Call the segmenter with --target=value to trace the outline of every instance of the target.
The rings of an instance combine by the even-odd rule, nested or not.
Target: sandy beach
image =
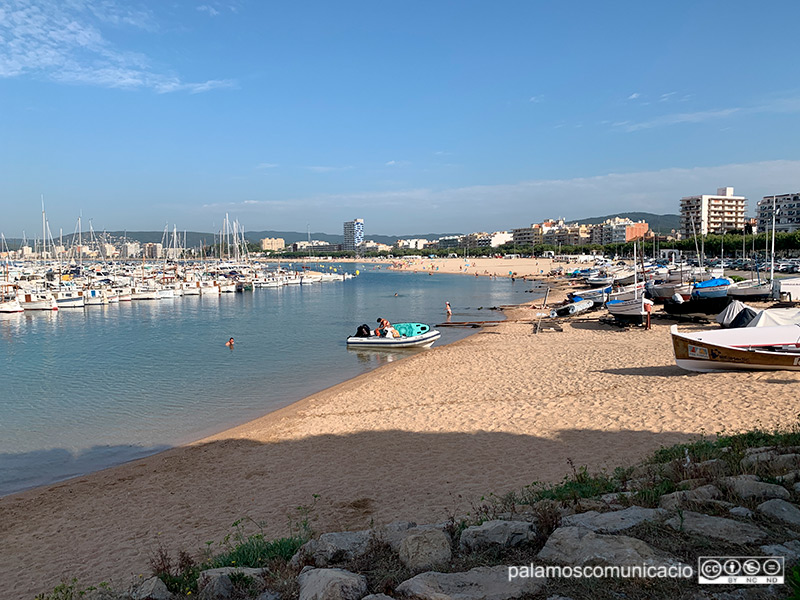
[[[7,598],[30,598],[73,575],[86,584],[107,580],[122,585],[148,572],[148,556],[159,543],[172,550],[198,551],[208,540],[221,541],[234,521],[245,516],[265,523],[267,535],[286,536],[288,517],[319,494],[313,525],[317,532],[361,528],[398,519],[428,522],[467,512],[482,495],[517,489],[534,481],[558,481],[569,472],[568,460],[595,470],[635,462],[657,448],[712,433],[788,423],[797,412],[795,388],[800,372],[692,374],[675,367],[667,321],[657,321],[652,330],[622,330],[598,323],[598,315],[565,323],[562,331],[534,332],[535,308],[525,305],[505,311],[508,320],[448,346],[435,347],[331,388],[277,412],[193,444],[104,471],[0,499],[0,578]],[[467,274],[532,275],[550,270],[549,260],[471,259]],[[439,272],[464,272],[465,260],[433,261]]]

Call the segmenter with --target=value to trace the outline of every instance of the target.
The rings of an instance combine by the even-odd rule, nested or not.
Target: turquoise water
[[[52,312],[0,315],[0,361],[4,374],[0,395],[0,495],[111,466],[214,433],[262,415],[407,354],[347,350],[344,340],[363,322],[374,326],[377,316],[396,322],[415,321],[437,324],[445,319],[445,301],[452,303],[453,321],[501,319],[501,314],[488,308],[532,300],[525,282],[454,275],[392,272],[369,265],[347,265],[346,270],[360,269],[361,276],[347,281],[264,289],[212,298],[197,296],[150,302],[132,302]],[[436,344],[446,344],[472,333],[473,329],[441,328],[443,338]],[[234,336],[235,348],[229,351],[224,342]]]

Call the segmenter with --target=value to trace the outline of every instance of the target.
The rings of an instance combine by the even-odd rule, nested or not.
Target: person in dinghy
[[[401,337],[400,334],[392,325],[387,319],[381,318],[377,318],[378,327],[375,331],[376,336],[397,338]]]

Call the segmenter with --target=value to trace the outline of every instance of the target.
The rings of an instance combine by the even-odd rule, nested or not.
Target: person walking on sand
[[[451,316],[452,314],[451,307],[449,301],[446,301],[446,312],[448,316]]]

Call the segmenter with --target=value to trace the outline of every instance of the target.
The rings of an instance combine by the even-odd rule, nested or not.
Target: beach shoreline
[[[0,498],[0,580],[10,582],[9,598],[27,598],[52,588],[64,577],[77,577],[86,584],[107,580],[121,586],[148,574],[148,556],[159,544],[171,550],[198,551],[208,540],[221,541],[235,520],[248,517],[263,524],[267,537],[284,536],[297,507],[316,503],[312,525],[317,532],[358,529],[399,519],[430,523],[470,512],[483,495],[519,489],[535,481],[557,482],[569,473],[571,463],[594,471],[634,463],[659,447],[687,441],[702,434],[751,428],[756,417],[764,426],[778,425],[795,412],[792,390],[800,375],[792,372],[692,374],[675,367],[667,326],[657,321],[652,330],[609,328],[592,316],[563,323],[563,331],[534,332],[535,311],[529,303],[504,310],[506,320],[451,344],[410,356],[336,385],[255,420],[183,446],[90,475]]]

